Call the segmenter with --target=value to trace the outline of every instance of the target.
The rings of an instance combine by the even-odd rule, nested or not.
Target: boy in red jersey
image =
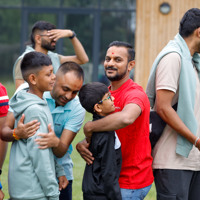
[[[1,132],[2,126],[4,122],[6,116],[8,112],[9,105],[8,104],[9,98],[7,94],[6,88],[0,83],[0,134],[1,136]],[[2,172],[2,168],[4,160],[6,155],[7,147],[7,142],[5,142],[0,139],[0,176]],[[2,186],[0,181],[0,200],[2,200],[4,198],[4,194],[2,190]]]

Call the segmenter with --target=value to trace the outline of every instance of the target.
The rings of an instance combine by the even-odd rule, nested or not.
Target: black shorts
[[[165,169],[155,169],[154,171],[155,183],[157,194],[157,200],[199,200],[200,198],[200,171],[179,170]]]

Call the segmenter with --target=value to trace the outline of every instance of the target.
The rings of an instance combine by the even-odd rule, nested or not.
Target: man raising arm
[[[25,51],[16,61],[13,68],[13,74],[15,82],[16,88],[17,89],[24,81],[21,73],[20,64],[22,59],[25,54],[31,51],[37,51],[42,53],[47,54],[50,56],[54,69],[55,74],[60,65],[64,63],[65,62],[72,61],[77,63],[78,64],[84,64],[88,62],[88,57],[82,45],[76,36],[75,32],[71,30],[67,29],[56,29],[56,26],[48,22],[44,21],[38,21],[33,25],[30,40],[31,41],[31,45],[27,45]],[[61,38],[69,38],[73,46],[75,53],[75,55],[68,56],[64,55],[61,55],[53,52],[56,48],[56,42]]]

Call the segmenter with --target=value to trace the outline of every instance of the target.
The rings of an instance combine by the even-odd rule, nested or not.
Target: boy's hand
[[[40,124],[41,123],[36,120],[34,120],[25,124],[24,123],[25,116],[23,113],[22,116],[18,122],[17,126],[15,130],[15,134],[16,134],[18,138],[22,139],[26,139],[34,135],[39,128]]]
[[[86,162],[88,165],[93,164],[94,157],[93,157],[91,152],[88,150],[89,146],[89,142],[88,144],[85,138],[83,141],[79,142],[76,146],[77,151],[78,151],[81,156]]]
[[[61,190],[66,188],[69,183],[69,182],[66,177],[67,176],[61,176],[58,178],[59,182],[59,191],[61,191]]]
[[[38,133],[38,136],[41,136],[41,138],[36,138],[35,141],[39,146],[40,149],[44,149],[48,148],[57,147],[59,145],[60,139],[56,136],[54,131],[51,127],[51,124],[49,124],[48,127],[49,132],[47,133]]]

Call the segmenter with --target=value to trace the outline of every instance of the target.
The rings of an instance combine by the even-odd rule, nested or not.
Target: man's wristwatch
[[[72,38],[76,37],[76,33],[73,31],[71,32],[73,33],[72,36],[69,37],[69,39],[74,39]]]
[[[2,173],[2,169],[0,169],[0,176]]]

